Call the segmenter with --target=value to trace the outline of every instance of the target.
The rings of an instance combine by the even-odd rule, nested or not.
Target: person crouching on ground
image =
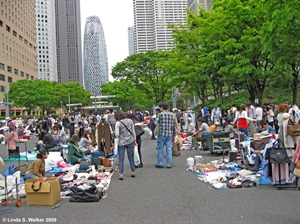
[[[117,110],[115,114],[116,123],[115,128],[115,137],[119,139],[118,143],[119,163],[119,169],[120,173],[119,180],[123,180],[124,164],[125,149],[127,149],[127,154],[131,170],[131,177],[135,177],[135,173],[134,154],[134,146],[137,145],[136,140],[135,141],[136,137],[134,126],[134,124],[131,119],[126,118],[126,115],[121,110]]]
[[[45,159],[47,159],[48,155],[48,154],[46,149],[42,149],[37,152],[37,158],[30,166],[27,172],[26,172],[24,176],[24,180],[29,180],[35,178],[40,178],[45,177]]]
[[[80,164],[80,162],[85,160],[83,152],[79,150],[79,148],[77,144],[79,141],[79,136],[75,134],[74,134],[71,139],[68,145],[68,160],[71,164],[75,165],[76,164]]]

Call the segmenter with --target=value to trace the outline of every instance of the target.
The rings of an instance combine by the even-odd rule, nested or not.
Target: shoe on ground
[[[155,164],[155,167],[158,168],[163,168],[163,166],[158,166],[160,165]]]
[[[143,164],[139,164],[138,168],[142,168],[143,166]]]
[[[171,169],[173,167],[169,166],[171,167],[167,167],[167,169]]]

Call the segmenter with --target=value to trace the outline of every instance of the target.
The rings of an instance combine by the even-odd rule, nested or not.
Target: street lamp
[[[60,101],[60,116],[62,119],[62,101]]]

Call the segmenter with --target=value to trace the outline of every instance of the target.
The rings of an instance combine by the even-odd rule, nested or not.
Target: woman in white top
[[[239,131],[244,133],[245,135],[249,136],[248,131],[248,121],[252,121],[256,122],[256,119],[249,118],[246,110],[246,106],[245,104],[241,104],[239,109],[238,113],[237,113],[235,118],[232,124],[233,124],[238,121],[238,125]]]
[[[264,115],[266,116],[269,127],[270,125],[273,129],[274,119],[274,113],[270,108],[269,106],[265,106],[264,109]]]

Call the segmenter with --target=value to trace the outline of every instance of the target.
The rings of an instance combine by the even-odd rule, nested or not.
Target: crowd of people
[[[3,141],[7,142],[7,150],[17,150],[18,139],[27,135],[34,135],[38,136],[37,148],[39,151],[39,162],[36,162],[31,165],[27,178],[43,175],[44,160],[47,156],[49,150],[57,145],[68,144],[68,162],[72,164],[79,164],[84,160],[86,155],[89,155],[97,151],[96,132],[97,123],[106,121],[110,124],[112,137],[118,140],[119,169],[120,173],[119,179],[123,181],[125,151],[127,151],[131,172],[131,177],[135,177],[135,168],[143,168],[142,153],[142,136],[137,136],[135,126],[143,127],[146,123],[152,132],[152,139],[157,140],[157,159],[156,168],[164,168],[164,148],[166,148],[166,166],[169,170],[172,166],[172,149],[175,136],[184,133],[192,137],[192,145],[195,150],[199,149],[199,142],[205,137],[207,132],[222,131],[230,132],[232,139],[235,132],[239,131],[250,137],[259,132],[266,131],[271,134],[276,134],[280,132],[280,126],[283,118],[293,115],[299,115],[300,111],[297,106],[284,103],[277,106],[273,101],[260,107],[258,104],[253,104],[249,103],[238,106],[234,105],[226,109],[222,109],[220,105],[215,105],[212,111],[205,106],[200,108],[197,115],[189,107],[185,114],[176,108],[172,111],[166,102],[160,102],[156,108],[156,113],[152,116],[146,111],[144,115],[139,108],[129,112],[108,110],[103,115],[95,112],[89,115],[82,116],[81,112],[73,112],[67,113],[60,119],[53,115],[46,116],[38,119],[31,118],[27,120],[6,118],[8,130],[7,133],[0,133],[0,137],[4,136]],[[140,160],[140,165],[134,164],[134,147],[137,146]]]

